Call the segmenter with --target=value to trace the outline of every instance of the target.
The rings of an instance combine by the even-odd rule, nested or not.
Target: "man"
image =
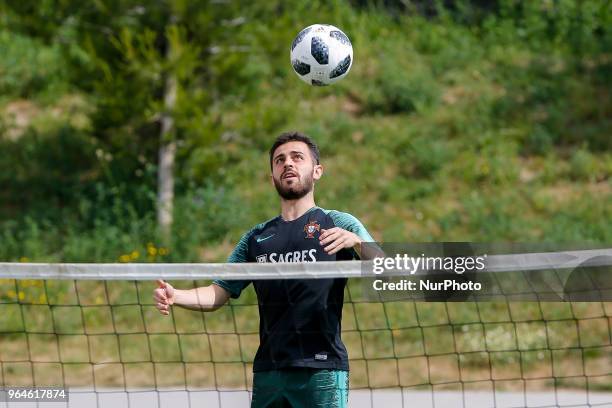
[[[346,407],[348,399],[348,355],[340,336],[343,298],[346,279],[253,280],[258,300],[260,319],[260,345],[254,360],[253,394],[252,407]],[[298,132],[280,134],[270,150],[271,178],[281,200],[281,215],[256,226],[243,236],[229,258],[227,262],[308,262],[356,259],[361,253],[361,243],[374,241],[360,222],[350,214],[322,209],[314,204],[314,184],[323,174],[323,168],[319,161],[319,150],[315,143],[307,136]],[[153,296],[161,314],[168,315],[170,306],[175,305],[194,310],[211,311],[226,303],[230,297],[237,298],[250,281],[232,281],[216,280],[210,286],[187,290],[179,290],[160,280]]]

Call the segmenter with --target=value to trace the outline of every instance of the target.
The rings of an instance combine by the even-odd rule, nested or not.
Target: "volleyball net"
[[[0,263],[0,387],[61,387],[69,390],[70,400],[58,406],[164,407],[197,406],[237,407],[249,405],[252,382],[252,364],[259,342],[258,302],[252,284],[239,297],[213,313],[204,313],[173,307],[170,317],[160,315],[152,301],[155,279],[167,279],[175,288],[186,289],[210,284],[212,279],[319,279],[348,278],[344,299],[342,338],[350,355],[350,407],[395,406],[511,407],[610,406],[612,402],[612,303],[610,281],[612,262],[612,249],[589,251],[489,256],[487,278],[482,281],[490,293],[462,295],[444,288],[442,298],[439,290],[377,290],[374,286],[409,280],[443,280],[423,269],[408,274],[396,265],[380,273],[373,273],[373,261],[269,264],[52,264]],[[589,281],[587,297],[572,297],[567,286]],[[546,276],[536,274],[552,270],[557,287]],[[25,407],[21,403],[1,402],[7,406]],[[588,275],[573,276],[577,268]]]

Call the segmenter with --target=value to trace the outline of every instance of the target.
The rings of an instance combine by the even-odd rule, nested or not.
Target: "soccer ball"
[[[290,56],[292,66],[297,75],[306,83],[316,86],[323,86],[331,84],[345,77],[351,68],[353,60],[353,50],[349,38],[339,28],[326,24],[314,24],[302,30],[292,42]]]

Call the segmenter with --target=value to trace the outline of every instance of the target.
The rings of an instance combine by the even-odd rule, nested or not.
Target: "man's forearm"
[[[360,260],[364,261],[368,260],[372,260],[378,257],[385,257],[383,250],[379,247],[377,243],[373,242],[368,242],[360,241],[353,247],[358,256]]]
[[[196,288],[192,289],[184,290],[175,289],[175,294],[174,305],[182,307],[187,309],[199,311],[213,311],[225,304],[228,298],[223,289],[216,285],[211,285],[209,286]]]

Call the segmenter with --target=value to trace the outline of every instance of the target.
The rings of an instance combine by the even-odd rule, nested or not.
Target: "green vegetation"
[[[2,2],[0,6],[0,261],[149,262],[223,261],[246,228],[278,214],[278,200],[269,182],[267,150],[276,134],[289,129],[303,130],[319,141],[327,174],[317,186],[318,205],[351,212],[361,219],[376,239],[384,241],[486,241],[607,243],[612,241],[612,105],[610,87],[612,39],[609,1],[585,0],[522,2],[499,0],[489,8],[479,8],[476,2],[456,1],[453,8],[423,9],[424,2],[384,2],[389,8],[345,2],[234,2],[225,8],[184,1],[162,2],[137,2],[45,2],[32,8],[23,2]],[[574,319],[582,305],[548,304],[532,318],[537,323],[516,323],[514,316],[531,312],[534,306],[522,303],[508,319],[510,305],[476,305],[409,304],[419,312],[393,311],[394,304],[346,307],[345,337],[352,356],[380,358],[383,371],[389,349],[403,358],[400,378],[418,382],[423,353],[441,358],[429,360],[435,375],[448,373],[453,363],[443,359],[451,344],[430,342],[429,338],[454,338],[461,351],[481,350],[485,338],[501,379],[506,371],[549,374],[558,358],[570,369],[576,345],[584,348],[590,373],[599,373],[609,343],[609,305],[603,305],[582,328],[587,344],[562,319]],[[75,304],[74,289],[62,284],[44,289],[34,284],[21,291],[12,281],[2,283],[0,325],[3,331],[45,331],[50,328],[24,327],[18,302],[42,304],[23,307],[32,324],[52,324],[45,314],[57,315],[52,332],[76,334],[61,336],[59,347],[73,350],[75,384],[90,370],[84,332],[87,327],[107,331],[112,311],[119,334],[110,339],[101,335],[96,361],[114,361],[121,348],[124,358],[142,361],[139,333],[144,325],[140,311],[110,307],[104,284],[82,289],[93,297],[82,317],[50,307],[46,303]],[[355,50],[355,64],[347,79],[329,88],[308,87],[296,78],[288,62],[288,48],[295,33],[314,22],[332,22],[350,36]],[[200,328],[150,338],[145,359],[157,361],[157,350],[182,350],[182,359],[200,358],[188,378],[199,384],[229,383],[244,377],[242,364],[227,363],[213,380],[205,350],[225,350],[214,358],[251,361],[257,328],[248,326],[238,339],[226,334],[189,337]],[[155,220],[157,160],[165,78],[171,75],[178,79],[177,104],[171,113],[176,123],[175,218],[171,237],[163,239]],[[233,318],[249,324],[255,321],[251,290],[230,308],[205,318],[207,330],[224,332]],[[489,373],[488,363],[477,353],[457,356],[476,380]],[[174,330],[172,319],[160,319],[149,305],[143,311],[153,331]],[[126,369],[140,372],[133,385],[151,384],[148,364],[135,363]],[[203,324],[192,312],[176,311],[176,327]],[[116,385],[123,374],[111,363],[100,377],[103,383]],[[355,330],[357,321],[374,326],[365,350]],[[352,380],[359,386],[369,381],[363,363],[356,360]],[[16,335],[2,345],[7,351],[23,352],[24,336]],[[544,354],[506,351],[540,349],[546,339],[562,350]],[[109,289],[126,303],[135,301],[129,287]],[[415,330],[415,322],[401,322],[418,315],[427,330]],[[486,325],[473,325],[475,313],[487,316]],[[166,57],[160,44],[173,44],[174,56]],[[15,363],[15,378],[32,373]],[[141,299],[149,300],[151,287],[145,287]],[[41,348],[43,356],[58,352]]]
[[[156,178],[159,125],[155,83],[166,71],[148,42],[156,35],[165,35],[186,49],[176,64],[193,77],[181,83],[176,111],[178,148],[176,175],[176,219],[166,261],[221,261],[227,254],[227,242],[234,242],[247,227],[277,214],[277,202],[268,182],[267,149],[275,135],[290,128],[309,132],[320,143],[328,175],[316,188],[320,206],[347,210],[362,218],[377,239],[389,241],[469,240],[488,241],[610,242],[612,230],[603,220],[611,219],[612,130],[609,86],[610,12],[604,1],[545,3],[518,6],[512,1],[500,1],[496,10],[486,12],[472,5],[454,11],[442,9],[431,19],[411,12],[357,7],[342,3],[316,6],[304,21],[300,7],[251,6],[240,10],[247,22],[229,32],[207,25],[192,27],[209,10],[196,8],[190,21],[178,2],[174,10],[182,21],[175,30],[160,31],[160,22],[141,19],[100,39],[84,11],[57,10],[58,18],[82,18],[83,24],[59,24],[35,33],[19,7],[9,7],[0,39],[3,58],[0,64],[0,148],[0,237],[1,260],[116,261],[124,254],[146,254],[147,243],[163,245],[155,223]],[[311,88],[297,81],[287,61],[287,45],[300,27],[314,21],[333,21],[351,35],[355,50],[355,65],[349,77],[333,88]],[[192,54],[211,41],[233,46],[244,45],[245,51],[222,50],[199,63]],[[195,32],[193,41],[180,37],[181,24]],[[91,37],[91,44],[74,36],[82,31]],[[201,44],[195,40],[210,32],[212,38]]]
[[[163,318],[149,301],[153,287],[152,282],[0,280],[0,290],[6,303],[0,306],[0,342],[6,383],[27,385],[34,371],[37,383],[50,384],[62,377],[71,386],[96,384],[105,387],[139,386],[180,387],[185,384],[212,389],[245,388],[259,340],[258,313],[252,288],[230,306],[208,315],[175,308],[171,318]],[[583,378],[588,376],[591,391],[612,390],[605,379],[609,372],[610,344],[608,319],[612,311],[610,303],[566,303],[510,302],[472,303],[372,302],[360,296],[361,281],[355,280],[347,287],[343,321],[343,339],[351,355],[351,387],[388,387],[467,382],[486,387],[488,381],[497,380],[496,389],[521,390],[522,379],[546,379],[529,385],[538,389],[584,387]],[[154,366],[167,375],[155,377]],[[206,282],[193,282],[194,287]]]

